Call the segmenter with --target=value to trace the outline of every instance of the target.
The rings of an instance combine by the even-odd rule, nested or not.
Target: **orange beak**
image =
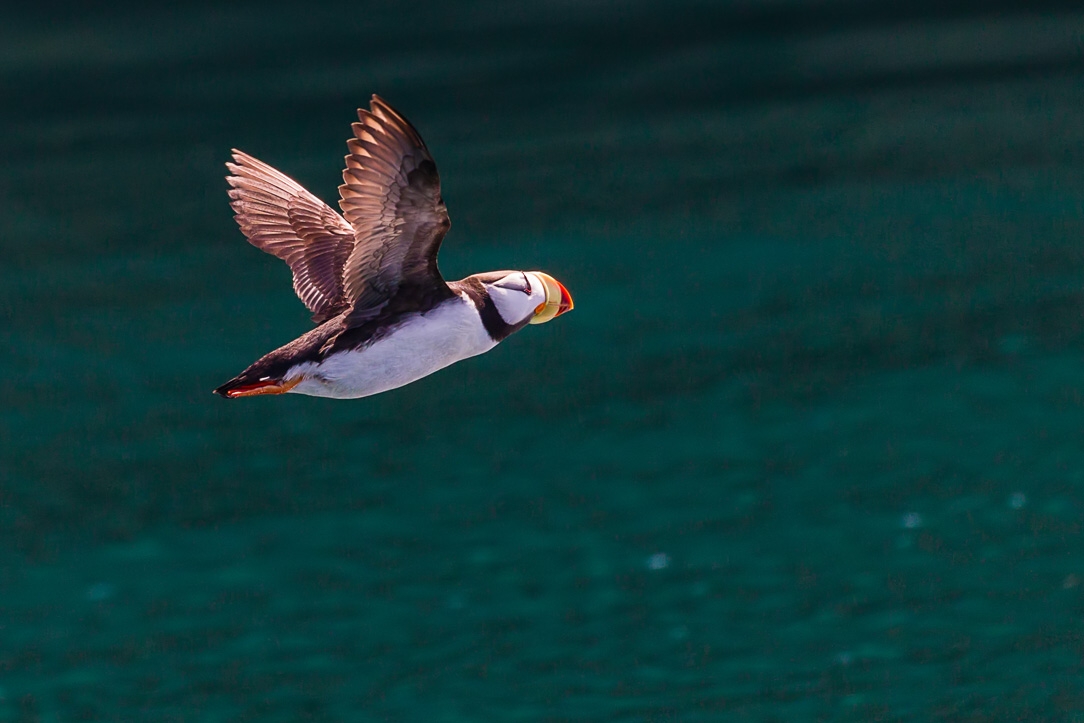
[[[574,308],[573,300],[567,289],[558,281],[548,274],[536,271],[532,273],[542,280],[545,291],[545,301],[536,309],[534,317],[530,320],[529,324],[542,324]]]

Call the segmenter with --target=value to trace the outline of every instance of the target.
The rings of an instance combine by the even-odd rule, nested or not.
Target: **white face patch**
[[[516,271],[497,281],[487,285],[487,290],[501,317],[506,323],[513,326],[523,323],[534,315],[536,309],[545,302],[545,287],[542,282],[535,274]]]

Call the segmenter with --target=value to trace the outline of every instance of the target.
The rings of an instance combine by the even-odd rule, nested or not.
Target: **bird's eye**
[[[517,279],[510,275],[493,284],[494,286],[511,291],[519,291],[529,295],[533,292],[527,276],[524,272],[522,283]]]

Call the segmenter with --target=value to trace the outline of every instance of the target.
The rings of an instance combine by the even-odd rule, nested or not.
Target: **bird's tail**
[[[232,398],[271,394],[282,394],[291,390],[305,378],[304,373],[297,370],[297,366],[305,362],[316,362],[320,359],[321,349],[342,330],[337,322],[328,322],[313,329],[291,342],[263,356],[235,377],[215,389],[214,393],[226,398]]]

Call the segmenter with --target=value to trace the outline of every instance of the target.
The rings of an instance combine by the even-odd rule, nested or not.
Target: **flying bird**
[[[228,169],[229,197],[240,229],[252,245],[287,262],[293,274],[293,289],[312,313],[314,329],[262,357],[214,392],[226,398],[289,393],[332,398],[360,398],[406,385],[460,360],[486,352],[526,325],[544,323],[574,308],[571,296],[561,283],[542,271],[501,270],[474,274],[459,281],[445,282],[437,266],[437,251],[450,226],[435,162],[417,130],[382,98],[373,95],[369,110],[359,109],[339,190],[342,216],[286,175],[235,148]]]

